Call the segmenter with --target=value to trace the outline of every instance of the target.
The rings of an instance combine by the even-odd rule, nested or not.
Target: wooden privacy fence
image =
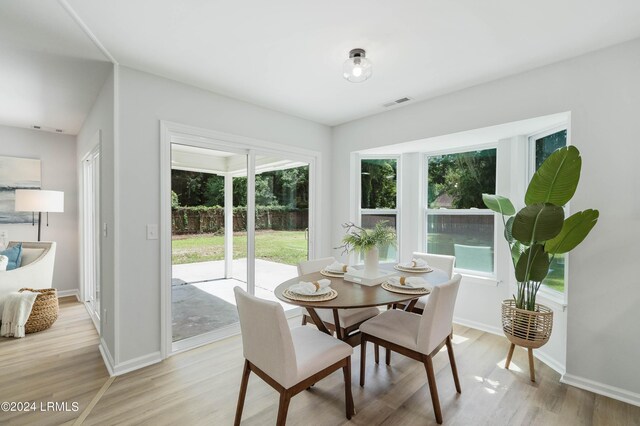
[[[455,255],[454,244],[463,244],[475,246],[493,246],[494,226],[494,215],[489,215],[432,214],[428,216],[427,226],[428,246],[428,252],[444,254]]]
[[[212,233],[221,235],[224,231],[224,207],[183,207],[172,209],[172,231],[174,235]],[[308,209],[294,209],[277,206],[275,207],[257,207],[256,212],[256,230],[305,230],[308,226]],[[246,207],[233,207],[233,232],[239,232],[246,231],[247,217]]]

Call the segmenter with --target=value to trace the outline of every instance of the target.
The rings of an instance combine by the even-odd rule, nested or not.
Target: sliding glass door
[[[173,143],[171,147],[172,168],[171,172],[172,256],[171,296],[172,300],[172,341],[176,342],[204,335],[237,323],[238,319],[233,290],[236,285],[247,290],[247,169],[248,153],[224,151]]]
[[[239,326],[233,288],[239,286],[250,293],[265,299],[277,300],[273,293],[276,286],[297,275],[297,263],[308,259],[311,239],[311,179],[312,162],[301,158],[292,158],[273,152],[236,149],[214,141],[190,140],[184,137],[173,139],[170,145],[171,163],[171,193],[166,202],[171,204],[171,336],[174,352],[231,334]],[[283,303],[286,310],[294,307]]]
[[[277,301],[273,293],[274,289],[282,282],[297,276],[297,263],[308,260],[309,250],[309,208],[310,204],[309,189],[309,163],[272,155],[255,155],[255,294],[259,297]],[[287,310],[293,305],[283,304]]]

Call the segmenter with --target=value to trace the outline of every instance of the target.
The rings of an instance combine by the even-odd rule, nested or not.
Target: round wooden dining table
[[[319,272],[315,272],[288,280],[276,287],[274,294],[280,300],[289,304],[300,306],[306,309],[319,330],[328,334],[332,334],[319,317],[314,309],[332,309],[338,338],[345,340],[348,336],[341,336],[338,309],[347,309],[404,304],[404,309],[408,311],[412,310],[421,295],[396,293],[384,289],[381,285],[369,286],[347,281],[342,277],[326,277]],[[322,279],[331,279],[331,288],[337,291],[337,297],[327,301],[302,301],[289,299],[282,293],[289,287],[302,281],[313,282]],[[432,286],[441,284],[449,280],[448,274],[440,269],[434,269],[429,272],[407,272],[384,268],[379,269],[393,271],[396,276],[415,277],[422,277]]]

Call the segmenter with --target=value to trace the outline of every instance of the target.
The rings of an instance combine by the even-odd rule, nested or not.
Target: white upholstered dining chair
[[[455,303],[461,279],[461,275],[457,274],[446,283],[433,288],[422,315],[399,310],[389,310],[372,319],[367,321],[360,326],[361,334],[361,354],[360,385],[364,386],[365,381],[366,353],[366,344],[369,340],[374,343],[423,363],[425,367],[434,410],[437,423],[442,424],[442,417],[432,360],[442,347],[446,345],[457,393],[461,393],[460,385],[451,340],[452,322]]]
[[[309,327],[289,328],[283,309],[279,303],[260,299],[247,293],[238,286],[234,290],[239,315],[245,361],[234,424],[240,424],[249,377],[251,371],[280,393],[279,405],[276,425],[285,425],[290,398],[342,367],[345,381],[346,416],[349,420],[354,412],[351,388],[351,357],[353,350],[351,346],[322,332]]]
[[[425,260],[430,267],[444,271],[450,280],[452,277],[456,258],[454,256],[433,254],[418,252],[414,252],[412,256],[415,258],[419,258]],[[420,297],[417,301],[412,310],[414,313],[422,314],[428,301],[429,295],[425,295]],[[391,351],[386,349],[386,364],[390,366],[391,360]],[[377,353],[378,349],[376,346],[376,364],[378,361]],[[403,307],[405,306],[399,303],[398,307]]]
[[[338,315],[341,331],[341,336],[348,336],[352,333],[357,330],[360,324],[380,313],[379,309],[374,307],[365,308],[343,309],[338,310]],[[336,259],[332,257],[317,259],[298,263],[298,272],[299,276],[321,271],[322,269],[336,261]],[[332,309],[314,309],[319,317],[325,324],[329,330],[335,330],[335,321]],[[313,319],[307,314],[303,314],[302,325],[305,325],[308,321],[313,322]]]
[[[426,261],[429,266],[433,268],[443,270],[447,275],[449,279],[453,276],[453,271],[456,259],[455,256],[431,254],[427,253],[415,252],[413,254],[413,258],[420,258]],[[426,295],[419,298],[413,309],[414,312],[421,313],[424,309],[430,295]]]

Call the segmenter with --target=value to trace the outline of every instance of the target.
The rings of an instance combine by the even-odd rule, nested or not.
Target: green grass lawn
[[[564,294],[564,255],[558,255],[551,264],[550,268],[549,273],[543,282],[544,285],[551,289],[559,292]]]
[[[304,231],[270,231],[256,231],[256,258],[292,265],[307,259],[307,244]],[[172,264],[182,264],[218,260],[224,260],[224,237],[220,235],[203,234],[197,235],[174,236],[172,243]],[[247,257],[247,238],[246,233],[234,233],[233,244],[233,259]]]

